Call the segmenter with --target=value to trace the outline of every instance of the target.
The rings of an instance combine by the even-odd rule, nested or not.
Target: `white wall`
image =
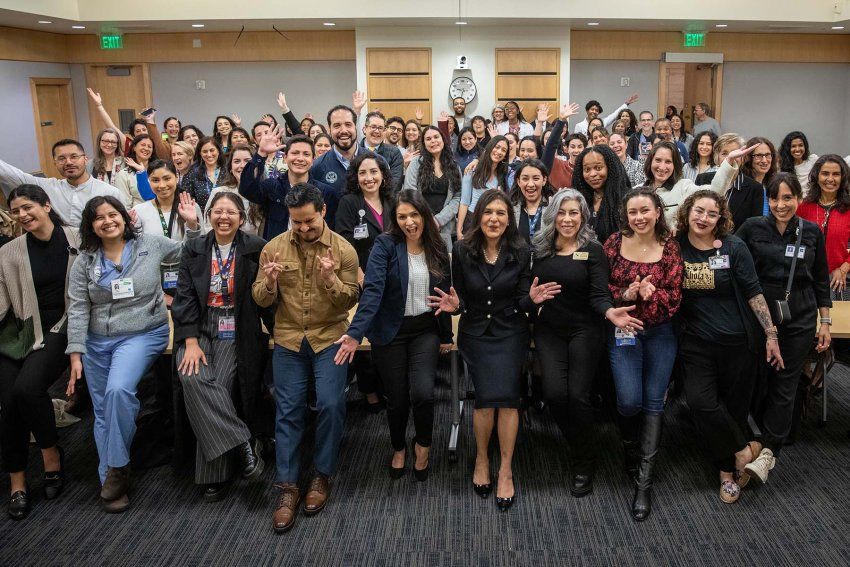
[[[467,55],[471,70],[456,73],[469,76],[475,81],[478,95],[467,108],[467,115],[479,114],[489,116],[495,101],[495,49],[517,47],[556,47],[561,49],[560,96],[563,101],[568,97],[570,84],[570,30],[566,27],[545,26],[533,27],[479,27],[469,26],[459,30],[457,26],[453,28],[441,28],[363,27],[356,30],[357,81],[358,89],[366,90],[367,81],[366,62],[366,47],[430,47],[432,52],[432,87],[433,117],[438,116],[441,110],[448,110],[450,103],[448,92],[450,82],[456,75],[455,69],[457,55]]]
[[[763,135],[778,144],[789,131],[798,130],[805,132],[816,154],[835,153],[850,154],[850,64],[756,63],[726,63],[724,68],[722,128],[726,131],[738,132],[745,136]]]
[[[323,124],[327,110],[338,103],[351,104],[351,94],[356,88],[354,61],[302,62],[280,62],[227,63],[172,63],[150,64],[150,72],[154,106],[158,109],[157,120],[160,126],[165,118],[172,115],[178,116],[184,125],[193,123],[209,136],[216,115],[238,113],[248,131],[263,113],[272,113],[280,122],[280,110],[276,102],[278,91],[285,92],[288,104],[298,119],[311,112]],[[196,90],[195,80],[205,80],[206,90]]]
[[[657,110],[659,63],[654,61],[584,60],[577,60],[571,62],[570,102],[577,102],[582,108],[580,117],[572,120],[581,120],[584,116],[583,106],[590,100],[594,99],[600,102],[606,116],[622,104],[628,96],[636,92],[640,99],[629,108],[638,115],[640,111],[649,110],[655,115]],[[620,87],[621,77],[629,77],[630,87]]]

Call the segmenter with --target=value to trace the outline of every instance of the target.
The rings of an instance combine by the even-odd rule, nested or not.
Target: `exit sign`
[[[123,39],[121,35],[100,35],[101,45],[101,49],[119,49],[123,48]]]
[[[692,33],[684,32],[684,38],[683,43],[684,47],[705,47],[705,33]]]

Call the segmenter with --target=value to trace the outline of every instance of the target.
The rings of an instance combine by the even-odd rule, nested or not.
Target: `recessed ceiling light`
[[[844,30],[845,28],[845,26],[832,26],[831,30]]]
[[[465,21],[456,21],[455,24],[458,25],[467,25],[467,22]]]
[[[72,29],[83,30],[81,29],[86,29],[86,26],[76,25],[74,25],[73,24]]]
[[[715,27],[718,28],[725,28],[729,26],[726,24],[716,24]]]
[[[202,28],[206,26],[203,24],[192,24],[192,27],[195,28]]]
[[[41,24],[52,24],[52,21],[43,20],[39,20],[38,23]]]
[[[598,26],[599,24],[599,22],[588,22],[587,25],[590,26]]]
[[[324,22],[323,25],[326,26],[334,26],[337,25],[333,22]]]

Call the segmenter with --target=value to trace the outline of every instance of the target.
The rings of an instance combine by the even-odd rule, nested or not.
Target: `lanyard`
[[[217,265],[222,282],[221,289],[221,293],[223,298],[223,302],[227,305],[231,303],[231,299],[229,295],[229,284],[230,272],[234,258],[235,248],[235,242],[232,242],[226,263],[223,263],[219,247],[215,242],[213,247],[216,255]]]
[[[218,180],[220,173],[220,168],[216,167],[214,174],[214,179],[210,180],[206,173],[206,170],[204,170],[204,178],[207,190],[211,190],[217,186]]]
[[[174,209],[175,208],[172,204],[172,209],[170,217],[168,223],[166,224],[164,216],[157,198],[155,198],[155,206],[157,210],[163,231],[165,237],[171,238],[172,234],[173,224],[175,219],[176,213]]]
[[[537,212],[533,216],[529,215],[526,210],[528,218],[529,234],[530,238],[533,238],[541,216],[542,212],[542,207],[538,206]]]

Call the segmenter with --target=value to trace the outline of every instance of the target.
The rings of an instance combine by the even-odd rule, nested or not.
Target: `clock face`
[[[450,96],[452,99],[460,97],[468,104],[476,97],[477,89],[475,84],[472,79],[468,77],[461,76],[456,78],[451,82],[449,92]]]

